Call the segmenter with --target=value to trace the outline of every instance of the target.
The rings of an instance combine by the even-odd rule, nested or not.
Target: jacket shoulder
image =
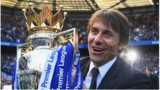
[[[106,75],[103,81],[103,85],[100,86],[100,88],[104,88],[117,89],[144,89],[148,88],[149,90],[150,86],[150,80],[148,76],[141,72],[137,70],[128,64],[122,59],[121,58],[117,58],[116,62],[113,65]],[[106,84],[107,82],[107,86]]]
[[[151,83],[150,77],[145,74],[142,72],[136,69],[130,65],[128,64],[124,61],[123,60],[123,64],[120,65],[123,65],[120,71],[122,72],[120,72],[120,76],[121,76],[125,77],[119,81],[125,82],[124,83],[124,87],[126,88],[135,89],[148,89],[152,87],[150,87]]]

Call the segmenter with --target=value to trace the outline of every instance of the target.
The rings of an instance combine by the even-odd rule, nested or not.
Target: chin
[[[98,59],[92,58],[92,62],[95,64],[93,65],[100,66],[102,65],[105,64],[105,61],[101,59]]]
[[[91,55],[90,57],[92,61],[93,59],[93,61],[98,63],[99,62],[103,62],[104,58],[101,57],[103,56],[99,56]]]
[[[111,57],[113,56],[110,57],[98,56],[94,55],[90,55],[90,59],[98,66],[100,66],[104,64],[110,60],[112,60],[112,58]]]

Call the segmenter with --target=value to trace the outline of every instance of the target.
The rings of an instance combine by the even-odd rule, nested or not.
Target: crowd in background
[[[14,54],[2,54],[1,57],[1,90],[3,86],[6,85],[12,85],[13,83],[12,79],[15,77],[13,77],[15,72],[16,66],[16,55]]]
[[[27,35],[27,28],[25,23],[26,23],[24,18],[20,16],[8,15],[6,15],[2,14],[1,23],[1,41],[15,43],[24,43],[25,39]]]
[[[138,41],[143,40],[158,40],[159,38],[159,31],[158,26],[159,28],[158,21],[158,13],[157,15],[154,13],[149,13],[151,14],[147,14],[143,15],[144,14],[139,15],[135,15],[131,18],[130,19],[130,20],[132,24],[132,28],[130,34],[130,40]]]
[[[157,75],[158,77],[159,71],[159,58],[157,53],[156,52],[152,52],[148,51],[147,53],[144,53],[139,56],[138,60],[135,60],[137,61],[133,64],[134,68],[135,68],[142,72],[147,73],[154,75]]]
[[[136,14],[133,16],[129,16],[129,19],[132,25],[132,29],[130,31],[130,40],[134,41],[147,40],[157,40],[159,39],[158,18],[158,14],[154,13],[148,13],[144,15],[142,14]],[[24,17],[20,16],[14,16],[3,14],[2,15],[1,38],[2,41],[10,42],[23,43],[25,40],[27,36],[27,28],[26,26]],[[87,34],[86,30],[87,20],[78,20],[80,19],[74,20],[70,19],[70,20],[65,21],[65,24],[63,30],[66,30],[74,27],[75,28],[79,30],[79,43],[82,44],[86,44],[87,42]],[[11,17],[13,18],[10,18]]]

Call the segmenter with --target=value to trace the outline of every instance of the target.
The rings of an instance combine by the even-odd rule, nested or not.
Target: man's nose
[[[103,43],[103,39],[101,33],[98,33],[95,37],[94,41],[96,44],[100,44]]]

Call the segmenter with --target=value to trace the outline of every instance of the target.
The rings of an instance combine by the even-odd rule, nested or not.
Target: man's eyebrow
[[[114,30],[107,28],[103,29],[96,27],[92,26],[91,30],[92,29],[96,29],[97,30],[102,29],[100,30],[112,32]]]
[[[94,29],[98,30],[98,28],[96,27],[92,27],[92,29]]]
[[[113,32],[109,30],[105,30],[103,31],[104,33],[113,34]]]
[[[104,31],[112,32],[112,29],[104,29]]]

